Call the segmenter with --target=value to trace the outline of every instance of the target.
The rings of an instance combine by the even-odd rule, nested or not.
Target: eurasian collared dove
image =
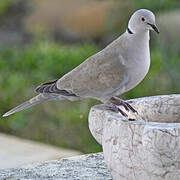
[[[105,103],[113,110],[119,112],[126,117],[126,114],[120,109],[118,105],[122,105],[128,110],[132,110],[133,112],[137,112],[128,103],[116,97],[128,91],[136,86],[143,80],[147,73],[149,69],[150,65],[149,34],[149,30],[153,30],[159,33],[155,23],[155,18],[154,14],[150,11],[145,9],[140,9],[135,12],[131,17],[129,21],[127,30],[121,36],[106,47],[102,50],[96,54],[90,57],[77,67],[65,75],[61,78],[57,80],[45,83],[36,88],[38,95],[34,97],[28,101],[18,106],[4,114],[3,117],[8,116],[14,113],[32,106],[45,101],[60,100],[69,100],[73,101],[78,100],[84,98],[93,98]],[[112,101],[113,99],[114,103]]]

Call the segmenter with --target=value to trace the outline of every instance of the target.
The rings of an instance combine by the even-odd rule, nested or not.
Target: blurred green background
[[[163,94],[180,93],[180,87],[180,4],[180,0],[129,0],[125,1],[121,0],[50,0],[26,0],[1,0],[0,3],[0,115],[4,114],[5,112],[35,95],[34,88],[45,81],[51,80],[59,78],[82,62],[87,58],[100,50],[126,30],[128,18],[136,9],[145,8],[152,10],[156,14],[157,24],[160,30],[160,35],[151,32],[151,67],[149,72],[143,82],[134,89],[122,96],[122,98],[126,99]],[[1,118],[0,123],[0,131],[6,133],[62,147],[75,149],[85,153],[101,151],[101,147],[92,137],[88,128],[88,115],[90,107],[100,102],[93,100],[84,100],[76,102],[52,102],[41,104],[6,118]]]

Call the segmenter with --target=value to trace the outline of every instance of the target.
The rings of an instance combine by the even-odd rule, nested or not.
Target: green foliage
[[[1,0],[0,3],[0,15],[5,13],[6,11],[7,13],[8,8],[11,6],[13,1],[11,0]]]
[[[161,11],[163,10],[167,10],[175,8],[179,8],[180,6],[180,2],[177,0],[140,0],[142,1],[137,0],[133,0],[132,2],[135,8],[137,9],[144,8],[149,9],[155,12],[159,12],[161,9]]]

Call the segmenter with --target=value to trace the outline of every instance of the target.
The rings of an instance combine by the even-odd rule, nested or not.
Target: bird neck
[[[136,33],[136,36],[143,40],[148,41],[150,40],[150,35],[149,30],[145,30],[147,31],[143,31]]]
[[[126,31],[126,34],[127,32],[128,36],[132,36],[130,37],[134,38],[132,37],[137,38],[140,40],[141,39],[142,41],[142,39],[146,40],[150,40],[149,30],[135,31],[134,31],[130,28],[128,27]]]

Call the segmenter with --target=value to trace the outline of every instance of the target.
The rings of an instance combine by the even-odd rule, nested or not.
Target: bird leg
[[[127,111],[131,110],[133,113],[137,113],[137,111],[128,103],[124,101],[119,98],[114,96],[114,97],[111,98],[111,101],[113,101],[113,104],[120,105],[124,107]]]

